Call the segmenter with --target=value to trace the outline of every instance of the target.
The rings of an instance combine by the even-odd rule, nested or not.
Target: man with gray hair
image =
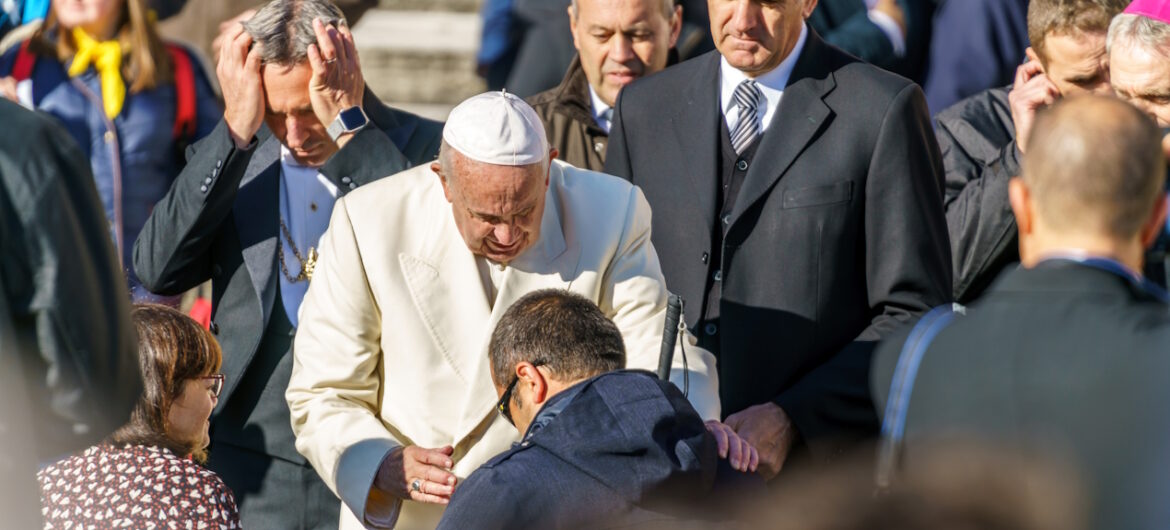
[[[211,422],[211,466],[237,495],[243,525],[250,528],[337,528],[338,501],[295,448],[287,404],[283,397],[292,367],[291,348],[301,303],[319,260],[327,258],[318,241],[326,228],[336,199],[365,184],[432,159],[438,150],[440,125],[382,105],[365,86],[352,36],[339,9],[327,0],[272,0],[241,27],[234,28],[220,51],[217,72],[225,101],[224,119],[213,133],[190,150],[188,164],[148,220],[135,247],[135,265],[146,288],[159,293],[179,294],[210,279],[213,292],[212,329],[223,347],[226,383]]]
[[[1170,127],[1170,0],[1136,0],[1112,21],[1107,38],[1111,82],[1115,93],[1154,117],[1160,127]]]
[[[496,411],[497,394],[487,350],[489,335],[506,310],[526,293],[546,288],[566,289],[592,300],[620,331],[627,351],[624,367],[654,369],[658,364],[668,294],[650,237],[650,208],[639,189],[615,177],[579,169],[555,160],[536,112],[513,94],[494,92],[472,97],[453,109],[444,128],[441,160],[383,180],[338,200],[322,249],[322,258],[304,303],[295,346],[293,370],[287,393],[297,446],[346,504],[344,528],[434,528],[458,481],[517,440],[519,432]],[[720,417],[714,358],[687,333],[674,357],[673,382],[689,390],[689,400],[704,419]],[[734,447],[744,447],[727,426],[711,420],[707,424],[735,468],[750,469],[752,462]]]

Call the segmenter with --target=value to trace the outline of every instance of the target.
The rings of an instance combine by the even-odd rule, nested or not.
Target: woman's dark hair
[[[192,319],[175,309],[157,304],[136,304],[131,311],[131,318],[136,331],[140,370],[142,374],[144,386],[143,393],[133,411],[129,422],[113,434],[111,441],[118,444],[137,444],[163,446],[178,455],[190,455],[197,461],[205,461],[204,447],[196,441],[174,439],[168,428],[168,417],[172,404],[180,397],[188,380],[218,373],[222,360],[221,349],[211,333]]]

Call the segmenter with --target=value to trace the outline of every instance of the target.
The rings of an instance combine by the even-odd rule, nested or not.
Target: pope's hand
[[[454,489],[456,481],[455,475],[451,473],[453,448],[449,446],[437,449],[428,449],[415,446],[395,448],[383,461],[375,477],[374,488],[385,492],[397,498],[435,504],[447,504]],[[411,485],[418,480],[418,489]]]
[[[317,19],[312,22],[318,43],[308,47],[309,61],[313,71],[309,86],[310,99],[314,113],[324,126],[329,126],[342,110],[361,105],[365,87],[357,52],[350,29],[343,23],[338,26],[326,25]],[[347,133],[338,139],[339,147],[344,145],[352,135]]]

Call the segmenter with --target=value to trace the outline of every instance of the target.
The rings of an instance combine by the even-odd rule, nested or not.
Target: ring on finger
[[[335,56],[334,58],[328,59],[325,62],[324,60],[325,64],[331,64],[337,61],[337,59]]]
[[[417,478],[411,482],[410,487],[412,491],[421,493],[422,480]]]

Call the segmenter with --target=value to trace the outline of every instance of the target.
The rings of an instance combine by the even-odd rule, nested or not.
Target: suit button
[[[709,323],[704,326],[704,334],[712,336],[716,334],[718,330],[717,325],[713,323]]]
[[[722,280],[722,274],[721,270],[716,270],[713,275],[713,277],[714,281],[719,282]]]
[[[209,185],[212,183],[212,179],[211,177],[207,177],[206,179],[205,177],[204,183],[205,185]]]
[[[201,185],[200,189],[201,191],[201,192],[205,193],[208,191],[208,187],[205,185]]]
[[[210,175],[212,178],[216,177],[218,172],[218,168],[216,168],[212,170]]]
[[[219,326],[215,321],[211,321],[209,327],[209,329],[213,335],[218,335],[219,331]]]
[[[349,189],[354,189],[357,187],[356,183],[350,182],[348,185]]]
[[[112,143],[115,139],[115,134],[111,131],[106,131],[104,134],[104,141],[107,143]]]
[[[724,215],[721,219],[722,223],[725,225],[729,225],[730,221],[730,215],[728,214],[729,215]]]
[[[605,147],[604,143],[600,142],[596,142],[594,145],[595,152],[599,154],[600,154],[604,151]]]
[[[215,165],[216,169],[220,168],[222,165],[222,160],[217,160]]]
[[[745,159],[741,159],[736,162],[736,169],[740,171],[746,171],[748,167],[748,163]]]
[[[341,182],[344,184],[350,184],[352,181],[353,180],[349,177],[347,176],[341,178]]]
[[[701,256],[701,263],[703,264],[707,264],[709,260],[709,253],[705,252],[703,252]]]

